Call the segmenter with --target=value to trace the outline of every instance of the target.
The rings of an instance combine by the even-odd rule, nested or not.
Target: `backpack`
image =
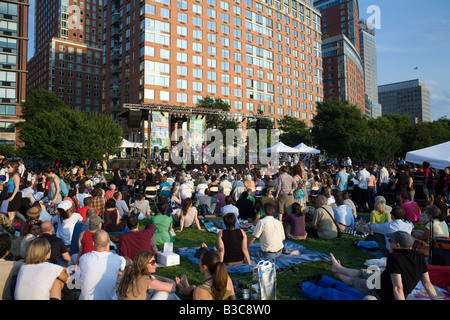
[[[63,198],[67,197],[69,192],[68,186],[67,185],[63,179],[59,177],[58,176],[60,183],[59,182],[60,188],[60,192]]]

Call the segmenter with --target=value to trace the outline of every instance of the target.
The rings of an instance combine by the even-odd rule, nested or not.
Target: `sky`
[[[380,27],[376,29],[377,46],[378,84],[380,85],[416,79],[424,80],[426,87],[430,90],[431,104],[431,120],[434,121],[441,117],[450,118],[450,0],[359,0],[360,19],[367,19]],[[34,12],[35,0],[30,0],[28,59],[34,54]],[[373,11],[373,6],[377,6],[378,11]]]

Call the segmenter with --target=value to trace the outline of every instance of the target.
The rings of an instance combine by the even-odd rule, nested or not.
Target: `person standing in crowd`
[[[49,167],[44,170],[44,174],[46,178],[46,181],[49,181],[49,185],[47,198],[50,205],[52,205],[56,208],[58,204],[62,201],[62,198],[60,186],[60,179],[56,174],[57,170],[51,167]],[[78,191],[81,193],[82,191],[83,190]]]
[[[288,214],[292,212],[291,207],[294,202],[293,192],[297,189],[297,184],[295,180],[288,172],[288,168],[284,166],[280,168],[281,174],[278,179],[278,186],[276,194],[275,199],[277,203],[278,207],[279,220],[281,221],[284,214]]]
[[[407,169],[405,164],[399,165],[399,169],[391,180],[393,182],[393,186],[391,187],[394,191],[395,196],[400,196],[403,192],[407,192],[408,185],[409,181],[409,176],[405,169]]]
[[[9,219],[13,222],[16,217],[17,217],[25,223],[26,219],[19,211],[21,207],[22,203],[22,194],[20,190],[20,183],[21,179],[18,171],[18,167],[17,163],[11,162],[7,167],[9,174],[9,178],[7,184],[7,199],[5,200],[7,204],[7,210]]]

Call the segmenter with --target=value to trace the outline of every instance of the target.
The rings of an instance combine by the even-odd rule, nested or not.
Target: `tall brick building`
[[[0,1],[0,144],[18,147],[18,134],[13,125],[20,120],[21,110],[21,103],[25,101],[26,95],[26,71],[28,32],[28,0],[14,1]]]
[[[83,1],[71,0],[56,1],[52,0],[36,0],[35,18],[35,46],[34,55],[28,63],[28,91],[42,88],[53,91],[71,108],[87,112],[101,112],[102,86],[102,57],[104,5],[102,0],[87,0]]]
[[[105,35],[103,45],[103,62],[105,66],[104,84],[104,110],[116,116],[120,113],[122,106],[127,103],[137,104],[141,103],[191,107],[195,106],[199,100],[207,96],[222,98],[230,104],[231,112],[254,113],[261,112],[276,119],[288,115],[305,121],[309,126],[316,112],[316,102],[323,100],[321,14],[307,1],[277,0],[256,1],[252,0],[231,1],[211,0],[200,1],[194,0],[154,0],[131,1],[109,0],[105,6]]]
[[[342,100],[346,100],[355,105],[365,114],[364,77],[364,69],[360,54],[359,7],[357,0],[316,0],[313,5],[319,9],[322,15],[324,82],[324,99],[335,98]]]

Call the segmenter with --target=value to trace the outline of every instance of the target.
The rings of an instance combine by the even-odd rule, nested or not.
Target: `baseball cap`
[[[59,204],[57,208],[60,209],[60,208],[66,211],[70,209],[72,207],[73,203],[69,200],[65,200],[60,203]]]
[[[104,223],[104,220],[99,216],[98,216],[95,215],[90,218],[89,219],[89,226],[91,227],[95,227],[101,224],[102,223]]]
[[[409,233],[402,231],[397,231],[393,233],[387,233],[386,236],[388,239],[392,239],[399,244],[401,248],[408,248],[412,247],[414,243],[414,239],[413,238]]]

